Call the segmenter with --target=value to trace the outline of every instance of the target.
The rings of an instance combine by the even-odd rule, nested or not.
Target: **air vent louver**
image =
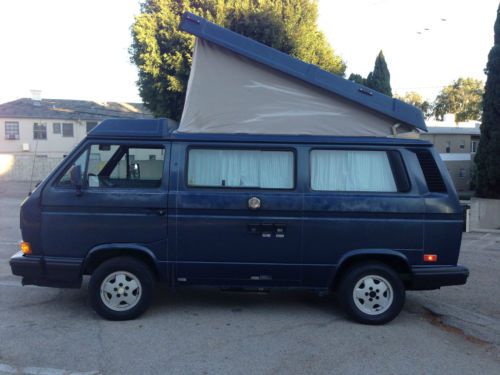
[[[414,150],[415,153],[418,159],[424,175],[428,188],[429,192],[447,192],[447,190],[437,165],[432,154],[427,150]]]

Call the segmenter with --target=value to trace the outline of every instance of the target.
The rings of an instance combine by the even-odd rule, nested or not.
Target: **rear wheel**
[[[349,269],[345,275],[341,283],[339,293],[340,301],[343,307],[349,316],[360,323],[369,324],[383,324],[388,322],[395,318],[400,312],[404,304],[405,298],[405,289],[403,284],[397,273],[391,268],[382,263],[362,263]]]
[[[154,281],[151,271],[147,265],[137,259],[130,257],[117,257],[106,261],[99,265],[92,275],[89,284],[89,295],[91,304],[94,310],[102,317],[111,320],[126,320],[133,319],[141,315],[149,306],[152,300]]]

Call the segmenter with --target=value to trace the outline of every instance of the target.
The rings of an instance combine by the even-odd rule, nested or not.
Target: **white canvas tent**
[[[197,36],[183,113],[178,132],[189,133],[230,133],[364,136],[392,136],[398,133],[409,132],[420,126],[404,120],[412,116],[419,120],[414,111],[421,117],[420,110],[376,92],[363,92],[363,87],[304,63],[273,49],[213,24],[201,18],[188,14],[181,24],[180,28]]]

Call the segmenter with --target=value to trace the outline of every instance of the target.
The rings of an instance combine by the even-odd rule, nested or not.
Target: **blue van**
[[[23,285],[80,288],[83,276],[90,275],[88,289],[92,307],[104,318],[116,320],[133,319],[142,314],[152,302],[154,284],[159,281],[173,287],[204,285],[222,288],[294,288],[325,292],[336,291],[347,314],[361,323],[382,324],[395,318],[403,307],[406,290],[425,290],[466,283],[469,270],[457,264],[462,234],[462,211],[449,174],[432,145],[425,141],[395,138],[224,134],[184,134],[176,132],[168,119],[148,120],[106,120],[96,127],[24,201],[21,208],[22,251],[12,257],[10,263],[13,274],[22,276]]]

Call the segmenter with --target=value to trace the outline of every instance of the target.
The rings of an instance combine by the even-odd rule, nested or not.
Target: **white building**
[[[41,179],[71,151],[86,135],[94,127],[105,118],[152,118],[151,114],[141,103],[94,102],[94,101],[22,98],[11,102],[0,104],[0,163],[9,163],[9,166],[0,166],[0,179],[18,180]]]

